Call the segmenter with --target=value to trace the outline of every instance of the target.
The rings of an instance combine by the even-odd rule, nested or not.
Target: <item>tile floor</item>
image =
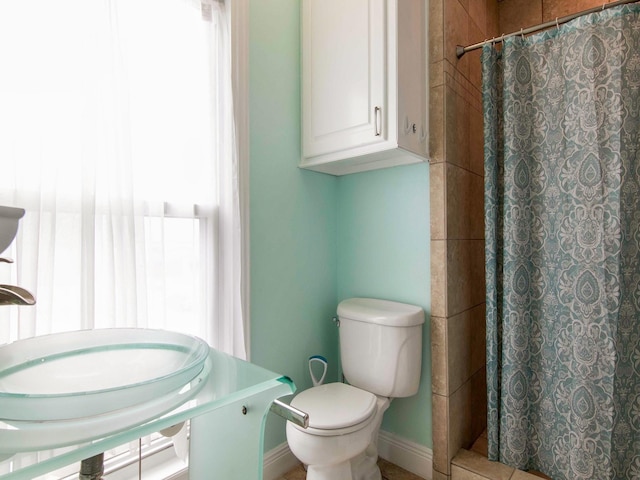
[[[459,451],[452,461],[452,480],[504,479],[517,480],[539,480],[540,478],[550,480],[550,478],[539,472],[535,471],[523,472],[512,468],[497,462],[491,462],[487,460],[487,437],[485,431],[475,442],[469,451],[463,449]]]
[[[417,476],[393,464],[382,459],[380,459],[378,463],[382,473],[383,480],[423,480],[422,477]],[[299,466],[290,471],[277,480],[305,480],[306,476],[306,473],[302,465]]]
[[[477,439],[473,446],[471,450],[482,455],[486,458],[488,455],[487,451],[488,449],[488,443],[486,429],[481,436]],[[541,478],[549,480],[553,480],[544,474],[534,470],[527,472]]]

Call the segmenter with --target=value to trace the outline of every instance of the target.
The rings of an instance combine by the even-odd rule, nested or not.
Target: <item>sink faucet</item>
[[[17,286],[0,284],[0,305],[34,305],[36,302],[34,296],[27,290]],[[0,257],[0,263],[13,263],[13,260],[8,258]]]
[[[36,302],[34,296],[27,290],[17,286],[0,284],[0,305],[34,305]],[[0,257],[0,263],[13,263],[13,260],[9,258]]]
[[[0,305],[34,305],[36,302],[34,296],[30,292],[23,288],[11,285],[0,285]]]
[[[7,248],[16,236],[19,221],[25,213],[25,209],[4,206],[0,206],[0,254]],[[0,285],[0,305],[32,305],[36,304],[34,296],[30,292],[23,288],[11,285]],[[0,257],[0,263],[14,263],[11,258]]]

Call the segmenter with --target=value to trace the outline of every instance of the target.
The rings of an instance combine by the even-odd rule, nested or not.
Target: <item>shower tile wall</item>
[[[498,34],[498,0],[430,0],[430,139],[432,299],[432,372],[433,410],[433,478],[437,480],[451,478],[451,460],[460,448],[469,448],[486,426],[486,410],[485,343],[483,193],[483,141],[480,52],[474,52],[457,60],[454,47],[477,42]]]
[[[546,22],[552,21],[558,18],[599,6],[616,0],[501,0],[499,3],[499,25],[501,33],[510,33],[531,26]]]
[[[458,61],[455,54],[455,45],[468,45],[602,4],[614,0],[429,0],[430,88],[430,136],[432,329],[433,453],[433,480],[450,480],[452,473],[451,460],[461,448],[469,448],[486,426],[485,334],[483,208],[483,140],[480,51],[470,52]]]

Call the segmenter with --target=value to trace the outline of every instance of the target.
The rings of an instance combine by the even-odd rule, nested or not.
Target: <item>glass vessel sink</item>
[[[220,478],[227,480],[259,480],[263,478],[264,429],[267,415],[275,399],[295,392],[295,386],[289,378],[210,348],[203,369],[196,377],[176,393],[172,392],[150,401],[101,415],[74,419],[35,422],[17,421],[0,421],[0,480],[31,480],[35,478],[54,478],[48,473],[60,468],[78,462],[150,434],[186,421],[190,421],[189,462],[189,479]]]
[[[178,333],[158,330],[116,328],[68,332],[37,337],[19,341],[0,347],[0,421],[10,424],[14,422],[36,422],[66,420],[102,415],[136,406],[156,404],[160,409],[173,407],[171,398],[180,399],[179,391],[202,372],[209,353],[209,347],[203,340]]]

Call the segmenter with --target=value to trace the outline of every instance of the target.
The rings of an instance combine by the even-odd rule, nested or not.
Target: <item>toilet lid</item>
[[[376,396],[371,393],[343,383],[330,383],[308,389],[302,392],[292,400],[291,405],[309,414],[309,427],[317,429],[330,430],[340,429],[361,423],[369,418],[375,412],[376,404]]]

